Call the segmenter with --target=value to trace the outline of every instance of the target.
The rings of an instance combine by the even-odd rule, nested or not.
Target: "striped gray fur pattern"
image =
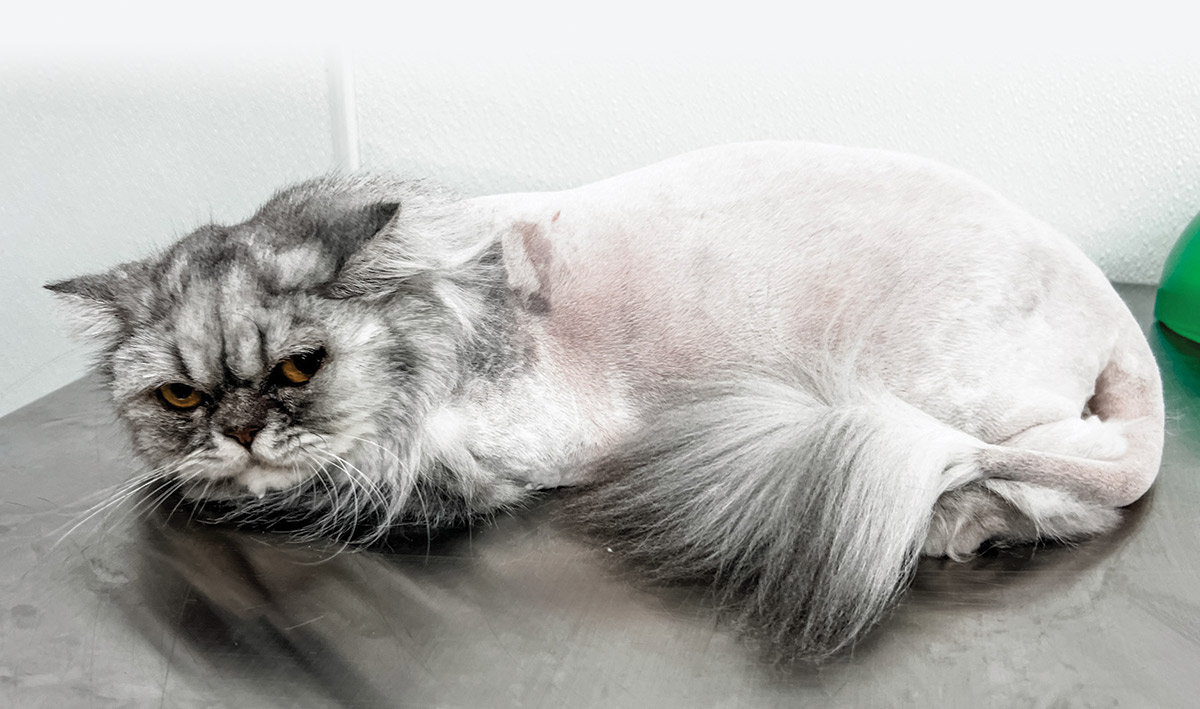
[[[910,580],[920,553],[964,560],[983,545],[1081,539],[1108,531],[1155,479],[1162,445],[1162,400],[1157,368],[1132,318],[1097,269],[1065,238],[964,174],[911,156],[801,144],[764,143],[704,150],[576,190],[461,200],[423,183],[383,177],[330,176],[282,190],[245,223],[203,226],[162,253],[97,274],[51,284],[99,352],[97,368],[146,468],[118,492],[178,493],[220,521],[364,541],[464,524],[520,505],[541,488],[580,486],[564,508],[581,527],[659,580],[706,580],[744,629],[778,659],[820,660],[848,649],[885,616]]]
[[[109,383],[119,415],[128,425],[136,452],[160,475],[177,483],[180,491],[193,498],[239,498],[240,504],[222,506],[222,519],[250,523],[303,510],[310,524],[297,530],[317,536],[362,531],[361,519],[377,519],[373,532],[384,533],[393,519],[435,524],[462,521],[470,510],[487,510],[515,501],[521,487],[500,485],[486,489],[464,483],[424,453],[416,437],[423,417],[458,384],[462,360],[491,371],[513,366],[506,347],[486,341],[490,332],[503,330],[494,305],[484,301],[503,285],[496,258],[474,252],[470,264],[444,263],[440,259],[463,258],[446,249],[458,234],[461,215],[448,197],[418,185],[375,177],[326,177],[283,190],[244,224],[204,226],[153,259],[121,265],[106,274],[53,284],[49,288],[70,298],[87,333],[101,344],[97,371]],[[274,386],[269,375],[283,356],[308,351],[325,352],[321,377],[304,387]],[[149,391],[178,380],[206,393],[204,403],[189,411],[169,411]],[[251,419],[262,425],[253,442],[252,458],[223,432]],[[404,202],[413,219],[397,219],[385,245],[371,242]],[[388,259],[388,269],[378,268],[370,252],[405,246],[406,259]],[[422,480],[421,470],[444,470],[443,474]],[[431,276],[442,268],[450,275],[443,279]],[[456,280],[470,278],[469,289]]]

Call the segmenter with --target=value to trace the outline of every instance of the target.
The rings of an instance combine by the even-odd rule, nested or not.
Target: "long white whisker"
[[[387,499],[383,491],[378,484],[359,468],[348,460],[342,457],[328,451],[313,451],[315,452],[330,457],[332,462],[344,471],[351,479],[350,471],[356,472],[369,497],[373,496],[381,507],[386,507]]]
[[[115,487],[107,498],[81,513],[83,516],[61,535],[51,548],[56,547],[81,526],[106,510],[111,514],[112,510],[141,491],[164,479],[169,474],[166,467],[140,474]],[[55,534],[61,527],[49,533]],[[62,526],[67,526],[70,521]]]
[[[427,504],[416,480],[412,479],[414,474],[413,467],[410,463],[401,458],[396,452],[374,441],[356,436],[347,435],[344,437],[373,446],[393,459],[396,463],[399,472],[408,484],[403,487],[401,497],[391,500],[391,504],[387,506],[387,518],[389,522],[399,516],[405,496],[410,493],[415,494],[422,512],[421,516],[425,526],[427,538],[431,536],[431,524]]]
[[[342,506],[339,501],[326,516],[326,522],[318,526],[315,531],[317,535],[327,534],[331,529],[337,531],[340,524],[339,516]],[[341,486],[337,484],[320,463],[313,455],[314,451],[307,451],[311,461],[318,466],[318,474],[323,483],[327,485],[334,492],[335,498]],[[341,545],[332,555],[315,563],[323,563],[346,551],[349,547],[352,539],[351,535],[344,533]],[[358,513],[360,507],[352,478],[350,479],[352,496],[351,509],[355,515],[354,526],[351,530],[356,529],[359,522]]]
[[[341,497],[340,490],[341,486],[336,483],[325,468],[325,465],[308,450],[301,450],[314,474],[314,478],[325,488],[326,492],[327,509],[316,522],[310,526],[310,531],[304,534],[304,538],[318,538],[336,525],[339,512],[344,504]]]
[[[171,494],[179,493],[179,498],[171,510],[166,516],[168,519],[175,515],[179,508],[184,503],[185,499],[184,494],[180,492],[186,485],[191,483],[195,478],[198,473],[186,473],[179,476],[177,484],[171,488]],[[196,510],[194,506],[189,516],[189,522],[190,522]]]
[[[331,465],[341,471],[345,474],[345,480],[349,485],[355,507],[359,505],[358,498],[358,490],[359,484],[352,472],[356,471],[362,473],[356,468],[352,471],[351,466],[348,462],[336,455],[327,451],[316,449],[312,449],[308,453],[314,460],[318,460],[323,466],[327,465]],[[370,492],[364,488],[364,492]],[[331,482],[334,479],[330,477]]]
[[[160,506],[174,494],[183,488],[191,479],[195,477],[196,473],[180,474],[155,494],[147,495],[130,511],[129,516],[133,518],[149,514]],[[179,503],[180,502],[176,502],[176,509]]]

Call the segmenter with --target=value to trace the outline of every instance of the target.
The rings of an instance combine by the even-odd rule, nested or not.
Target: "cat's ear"
[[[44,287],[56,294],[65,308],[67,317],[76,336],[82,339],[109,339],[122,330],[123,312],[120,306],[120,286],[123,279],[115,271],[48,283]]]
[[[383,201],[355,207],[332,210],[328,213],[322,214],[316,224],[317,238],[322,241],[347,244],[356,250],[361,250],[364,245],[383,233],[385,229],[400,211],[401,205],[399,201]]]
[[[374,214],[381,223],[378,231],[355,250],[323,290],[325,296],[333,298],[367,297],[390,294],[408,288],[426,289],[442,279],[461,279],[486,257],[487,248],[495,241],[479,223],[479,219],[460,203],[417,193],[402,207],[394,202],[377,205]],[[383,221],[390,208],[391,217]]]
[[[384,202],[366,208],[351,223],[356,234],[366,237],[340,269],[334,279],[323,288],[323,295],[334,298],[346,298],[387,293],[393,291],[407,279],[431,269],[435,266],[417,255],[413,235],[408,233],[397,224],[396,216],[402,208],[399,202]],[[366,230],[373,230],[367,236]]]

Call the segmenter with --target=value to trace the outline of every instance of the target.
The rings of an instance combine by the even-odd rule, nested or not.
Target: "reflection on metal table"
[[[1200,347],[1151,324],[1152,287],[1124,286],[1119,289],[1144,325],[1164,374],[1169,432],[1162,471],[1153,492],[1130,509],[1116,533],[1072,548],[1049,546],[987,552],[965,564],[926,558],[903,604],[853,654],[819,667],[772,667],[720,622],[702,587],[657,588],[637,582],[606,549],[573,535],[554,515],[557,498],[469,531],[385,553],[289,543],[282,538],[196,524],[180,514],[124,509],[59,539],[81,508],[78,501],[122,481],[132,470],[121,435],[100,391],[85,380],[67,386],[0,420],[0,705],[13,707],[562,706],[823,706],[1196,706],[1200,688]]]

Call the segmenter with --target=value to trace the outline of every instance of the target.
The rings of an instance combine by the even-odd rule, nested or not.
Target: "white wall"
[[[706,145],[742,140],[795,139],[903,150],[935,158],[972,172],[1077,240],[1114,281],[1157,282],[1161,263],[1175,236],[1200,207],[1200,65],[1170,64],[1128,67],[1121,60],[1081,66],[1062,61],[1035,66],[975,65],[929,62],[878,64],[709,64],[675,68],[583,65],[532,70],[520,65],[419,65],[384,56],[361,58],[357,70],[360,139],[364,164],[433,177],[469,192],[553,189],[576,185]]]
[[[669,35],[598,18],[552,15],[503,33],[482,23],[450,47],[442,24],[425,32],[420,17],[371,31],[371,41],[356,41],[347,81],[333,81],[321,52],[263,53],[229,59],[92,60],[85,53],[54,59],[0,60],[0,326],[5,366],[0,369],[0,415],[82,375],[86,350],[68,342],[41,283],[136,257],[210,219],[244,218],[273,188],[361,156],[363,167],[433,178],[470,194],[573,186],[697,147],[736,140],[789,138],[881,147],[925,154],[974,172],[1070,235],[1116,280],[1152,283],[1174,238],[1200,206],[1200,54],[1162,51],[1187,22],[1161,24],[1156,40],[1131,46],[1121,21],[1090,28],[1073,16],[1031,24],[992,18],[994,33],[949,32],[898,13],[864,30],[849,10],[837,17],[767,18],[753,33],[729,34],[719,18],[701,27],[675,23]]]

